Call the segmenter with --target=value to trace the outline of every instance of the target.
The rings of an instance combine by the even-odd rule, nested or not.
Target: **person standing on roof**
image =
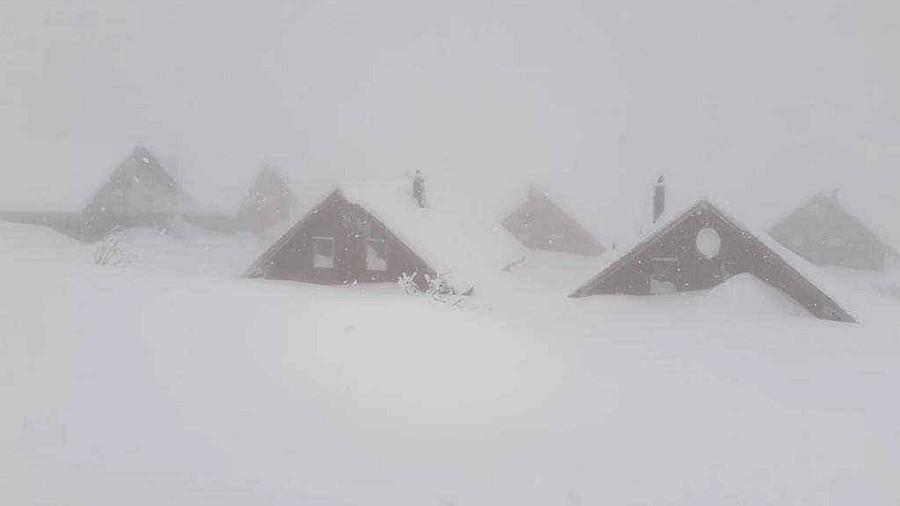
[[[416,170],[416,172],[413,178],[413,195],[419,207],[424,209],[426,207],[424,193],[424,179],[422,175],[420,170]]]

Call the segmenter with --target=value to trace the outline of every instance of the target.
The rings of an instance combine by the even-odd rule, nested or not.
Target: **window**
[[[373,239],[371,238],[366,240],[366,255],[367,269],[370,271],[387,271],[388,269],[386,254],[386,241],[383,239]]]
[[[313,237],[314,255],[314,259],[313,264],[315,268],[329,269],[334,268],[334,238],[328,237]]]
[[[386,254],[387,253],[386,236],[385,232],[379,224],[367,220],[365,226],[364,231],[366,239],[366,254],[367,270],[372,271],[384,272],[388,270]]]

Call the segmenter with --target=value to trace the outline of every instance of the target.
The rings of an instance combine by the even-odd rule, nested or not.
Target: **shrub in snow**
[[[525,257],[522,257],[509,263],[502,268],[502,272],[510,272],[513,268],[525,263],[526,260]]]
[[[97,244],[94,254],[94,263],[97,265],[116,265],[120,262],[122,254],[122,249],[120,244],[124,235],[122,229],[114,228],[104,239]]]
[[[458,296],[450,283],[440,275],[433,277],[427,274],[424,275],[427,287],[424,291],[415,280],[419,274],[415,271],[413,274],[403,273],[398,280],[398,286],[408,295],[416,295],[427,296],[437,301],[453,306],[457,306],[463,301],[463,297]]]
[[[425,273],[425,278],[428,285],[428,289],[426,293],[431,296],[436,297],[447,296],[455,294],[453,287],[446,280],[439,276],[433,278],[426,274]]]
[[[900,298],[900,283],[884,283],[876,286],[876,291],[882,295]]]
[[[398,286],[403,290],[406,295],[415,295],[420,293],[419,289],[415,282],[416,272],[411,275],[404,272],[401,275],[398,280]]]

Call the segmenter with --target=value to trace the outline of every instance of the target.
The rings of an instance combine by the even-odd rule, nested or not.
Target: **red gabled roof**
[[[755,242],[774,258],[780,261],[783,267],[797,280],[807,284],[821,297],[832,304],[842,321],[855,323],[858,321],[846,309],[820,287],[824,282],[811,272],[813,268],[804,260],[791,252],[764,234],[755,233],[730,216],[704,197],[683,211],[670,215],[669,219],[657,223],[649,233],[634,246],[613,261],[599,273],[570,294],[570,297],[582,297],[590,295],[590,289],[613,275],[629,261],[649,249],[655,240],[676,228],[700,211],[709,211],[740,232],[746,238]],[[817,278],[814,283],[812,278]]]

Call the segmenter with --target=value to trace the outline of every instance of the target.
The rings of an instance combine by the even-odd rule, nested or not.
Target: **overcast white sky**
[[[212,0],[0,0],[0,202],[58,198],[62,194],[78,195],[101,179],[136,142],[143,142],[169,160],[178,159],[177,175],[199,201],[230,200],[265,159],[275,163],[297,181],[309,177],[351,178],[396,176],[419,168],[429,174],[450,173],[495,185],[515,179],[537,179],[609,228],[626,228],[646,213],[651,182],[658,173],[667,173],[675,200],[701,191],[764,219],[782,212],[812,190],[853,185],[884,213],[900,213],[894,202],[900,192],[900,74],[895,53],[900,44],[900,3],[893,0],[623,0],[595,1],[259,0],[239,2]]]

